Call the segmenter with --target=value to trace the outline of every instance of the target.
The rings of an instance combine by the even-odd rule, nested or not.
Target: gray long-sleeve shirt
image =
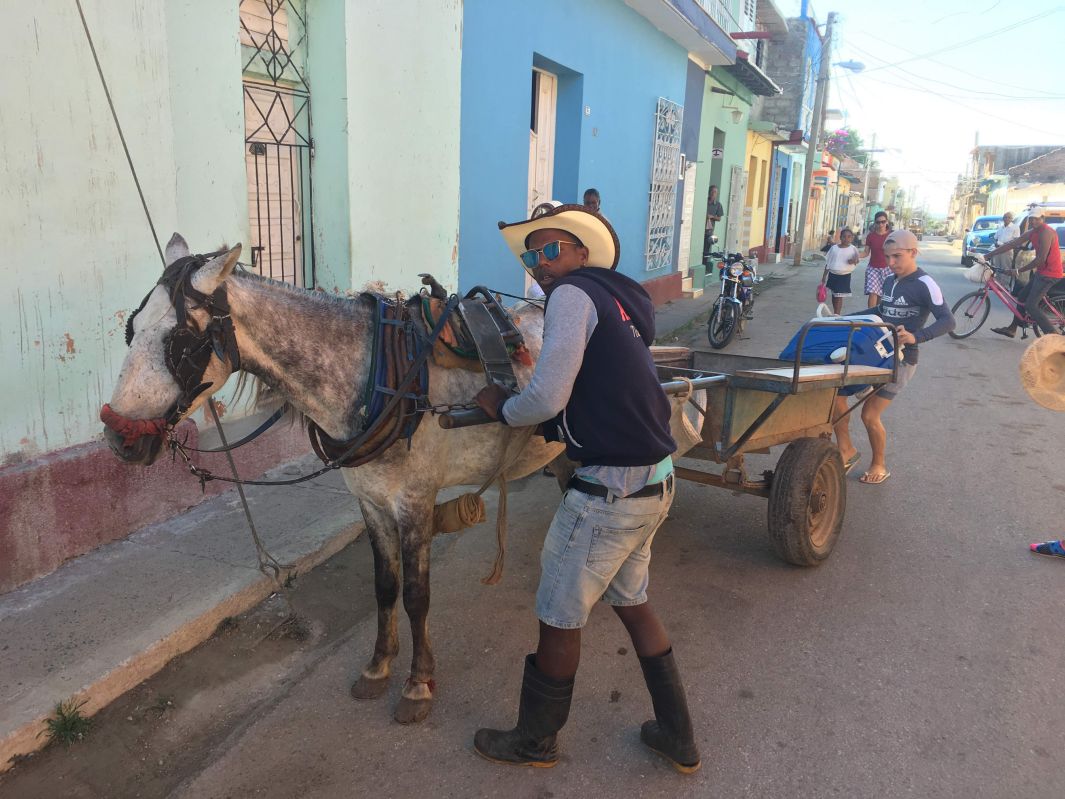
[[[501,409],[507,423],[514,426],[531,426],[553,419],[565,408],[569,401],[575,380],[583,362],[585,349],[598,323],[598,316],[592,299],[580,287],[562,284],[553,291],[545,313],[543,345],[532,379],[520,394],[507,400]],[[582,466],[576,471],[582,478],[601,483],[617,496],[624,497],[644,487],[656,473],[658,465],[629,467],[611,466]]]

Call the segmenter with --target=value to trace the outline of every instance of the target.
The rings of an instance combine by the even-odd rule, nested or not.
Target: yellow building
[[[740,239],[741,249],[745,253],[764,244],[767,219],[767,202],[769,182],[769,172],[773,154],[773,139],[761,132],[748,130],[745,160],[747,174],[747,187],[744,205],[743,232]]]

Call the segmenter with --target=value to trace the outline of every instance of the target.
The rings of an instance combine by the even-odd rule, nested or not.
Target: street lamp
[[[863,71],[865,67],[864,63],[851,60],[847,60],[849,61],[837,62],[834,65],[856,73]]]

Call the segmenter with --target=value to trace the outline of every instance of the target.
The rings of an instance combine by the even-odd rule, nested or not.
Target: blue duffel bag
[[[801,364],[824,364],[841,363],[846,359],[848,337],[852,330],[847,324],[829,324],[810,329],[803,343]],[[850,349],[850,364],[891,369],[894,363],[894,344],[892,331],[886,328],[872,327],[853,328]],[[778,357],[782,360],[794,362],[801,330],[791,338]],[[841,321],[857,321],[883,323],[882,317],[872,314],[837,317]],[[840,388],[840,394],[853,395],[867,387],[859,385]],[[812,320],[832,322],[832,317]]]

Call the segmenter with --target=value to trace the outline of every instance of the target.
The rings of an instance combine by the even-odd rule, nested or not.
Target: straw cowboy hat
[[[1041,337],[1028,346],[1020,362],[1020,373],[1022,385],[1032,399],[1042,406],[1052,410],[1065,411],[1065,336],[1049,334]]]
[[[544,207],[545,203],[537,208],[538,213],[532,219],[513,223],[498,222],[498,226],[508,247],[520,259],[522,253],[528,249],[527,240],[533,232],[543,229],[561,229],[575,236],[588,251],[587,266],[615,269],[619,261],[620,245],[616,232],[604,217],[578,204],[565,204],[554,207]]]

